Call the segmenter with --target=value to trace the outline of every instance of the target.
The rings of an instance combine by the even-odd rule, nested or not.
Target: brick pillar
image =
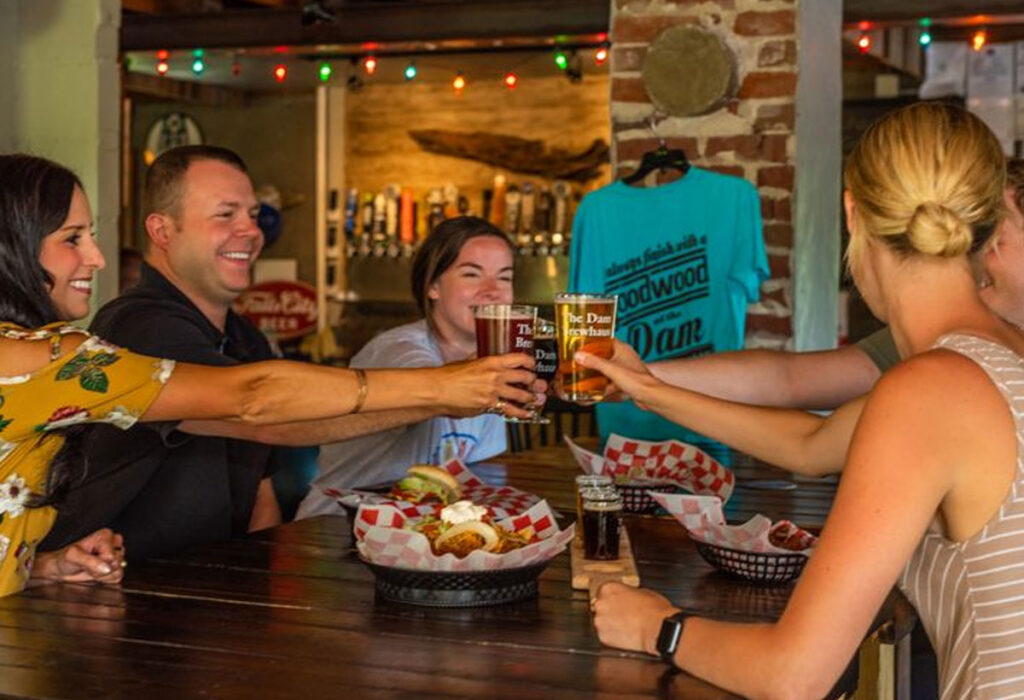
[[[748,179],[761,193],[765,240],[772,276],[762,287],[762,301],[750,307],[747,323],[747,346],[791,347],[793,334],[790,265],[794,239],[792,218],[795,171],[795,111],[797,79],[797,0],[612,0],[611,36],[614,46],[610,60],[613,163],[618,178],[635,170],[643,153],[657,144],[645,121],[653,115],[658,136],[664,137],[670,147],[682,147],[695,165]],[[663,29],[681,24],[695,25],[720,36],[735,55],[737,64],[737,90],[723,106],[708,114],[691,117],[668,117],[655,114],[639,75],[647,48]]]

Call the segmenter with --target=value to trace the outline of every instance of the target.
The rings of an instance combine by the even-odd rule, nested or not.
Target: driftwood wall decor
[[[409,134],[423,150],[438,154],[474,160],[521,173],[539,175],[550,178],[584,182],[598,176],[602,165],[608,162],[608,144],[602,139],[597,139],[584,151],[574,154],[560,148],[547,148],[543,141],[485,132],[458,132],[435,129],[431,130],[409,130]]]

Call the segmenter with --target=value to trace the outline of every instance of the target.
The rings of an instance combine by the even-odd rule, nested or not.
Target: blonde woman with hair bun
[[[747,625],[687,616],[671,663],[743,697],[825,697],[851,660],[893,584],[899,586],[915,606],[938,655],[941,697],[1008,697],[1024,694],[1024,615],[1017,602],[1024,597],[1024,450],[1024,338],[1018,328],[998,317],[982,302],[969,255],[982,253],[1003,213],[1004,160],[997,140],[978,118],[951,104],[919,103],[885,116],[866,132],[846,163],[844,201],[851,238],[847,256],[857,286],[875,315],[889,324],[903,362],[890,370],[852,411],[836,448],[844,456],[843,477],[819,543],[778,622],[768,625]],[[650,374],[629,347],[619,343],[611,361],[578,353],[579,361],[608,375],[622,391],[653,411],[719,439],[737,437],[733,445],[770,459],[772,440],[783,441],[795,422],[820,431],[820,417],[725,402],[665,384]],[[596,631],[607,645],[653,653],[663,621],[679,609],[656,592],[608,583],[594,601]]]
[[[867,129],[848,159],[843,173],[847,189],[844,198],[852,235],[847,259],[855,266],[868,240],[882,241],[895,251],[903,254],[918,253],[952,259],[976,251],[987,241],[1002,212],[1006,175],[1002,149],[993,134],[979,119],[955,107],[940,103],[921,103],[892,114]],[[852,205],[860,213],[855,219],[849,217]]]

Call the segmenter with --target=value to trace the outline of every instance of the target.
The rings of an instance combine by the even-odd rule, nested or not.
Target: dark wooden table
[[[375,600],[372,576],[351,551],[346,519],[327,516],[281,526],[243,539],[199,547],[175,557],[130,565],[122,588],[62,584],[44,587],[0,600],[0,694],[13,697],[164,698],[196,697],[253,698],[379,697],[405,695],[479,697],[650,697],[725,698],[729,694],[644,656],[601,647],[593,630],[586,592],[571,591],[568,553],[557,557],[542,575],[537,600],[495,608],[440,610],[403,606]],[[696,553],[679,525],[668,519],[630,518],[627,522],[644,585],[660,590],[683,608],[723,619],[761,621],[777,619],[792,588],[749,585],[714,572]],[[780,478],[781,473],[746,461],[735,464],[740,482],[728,511],[730,519],[744,519],[757,512],[819,527],[831,502],[834,483],[800,479],[794,491],[762,491],[742,486],[749,479]],[[548,447],[472,468],[488,481],[515,485],[546,497],[555,508],[571,511],[575,503],[570,480],[578,471],[564,447]],[[905,618],[910,607],[894,596],[879,618]]]

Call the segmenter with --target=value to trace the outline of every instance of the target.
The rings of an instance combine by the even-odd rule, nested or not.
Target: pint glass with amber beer
[[[558,344],[558,366],[556,382],[556,392],[560,399],[586,405],[602,401],[608,382],[607,378],[599,372],[579,366],[574,360],[574,354],[581,350],[603,358],[611,358],[613,350],[617,297],[613,295],[558,293],[555,297],[555,309]]]

